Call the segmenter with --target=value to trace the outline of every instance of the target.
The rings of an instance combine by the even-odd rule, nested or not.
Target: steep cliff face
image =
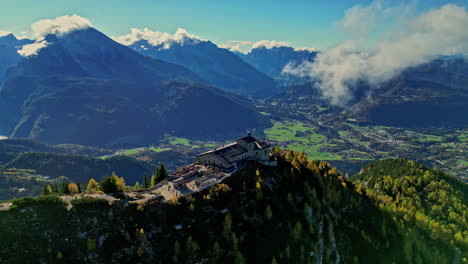
[[[138,204],[123,200],[116,201],[111,207],[106,200],[99,200],[88,197],[73,201],[69,211],[60,199],[49,196],[14,201],[13,210],[0,212],[1,256],[4,263],[24,263],[33,259],[37,261],[75,263],[82,262],[99,263],[112,261],[121,262],[132,262],[191,263],[198,262],[221,263],[385,263],[421,261],[425,263],[451,263],[457,253],[453,247],[439,240],[435,240],[410,223],[396,222],[392,215],[374,205],[373,201],[359,191],[339,173],[324,162],[308,162],[303,154],[287,152],[285,157],[276,154],[279,159],[279,167],[268,167],[252,162],[223,183],[203,192],[180,200],[174,199],[170,204]]]

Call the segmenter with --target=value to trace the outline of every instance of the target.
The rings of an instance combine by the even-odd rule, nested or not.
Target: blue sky
[[[224,43],[230,40],[256,41],[267,40],[286,41],[297,47],[305,47],[324,48],[336,44],[343,36],[336,29],[335,22],[343,18],[345,11],[357,4],[365,6],[372,2],[368,0],[329,0],[325,1],[311,0],[254,0],[237,0],[233,1],[215,0],[132,0],[122,0],[116,1],[100,0],[0,0],[0,29],[6,30],[18,34],[26,31],[31,32],[30,25],[38,20],[55,18],[59,16],[76,14],[90,20],[94,27],[108,35],[115,36],[127,34],[132,27],[141,28],[145,27],[156,30],[172,33],[179,27],[186,29],[190,32],[204,39],[209,39],[216,43]],[[414,12],[423,12],[429,9],[439,7],[447,3],[453,3],[464,7],[468,6],[468,0],[461,1],[457,0],[450,1],[440,0],[418,0],[413,2],[416,7]],[[391,2],[403,3],[399,0],[392,0]]]

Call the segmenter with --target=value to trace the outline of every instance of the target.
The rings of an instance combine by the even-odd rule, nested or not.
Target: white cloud
[[[369,38],[370,27],[360,25],[354,22],[354,17],[361,17],[360,22],[366,21],[366,15],[375,18],[373,24],[379,18],[392,13],[393,7],[386,8],[381,6],[377,8],[351,8],[342,21],[344,27],[354,30],[359,37],[353,37],[346,40],[334,47],[320,52],[314,62],[306,62],[295,68],[285,68],[285,71],[299,75],[308,75],[318,79],[323,95],[334,104],[343,105],[351,98],[353,83],[363,80],[374,86],[390,79],[409,67],[416,66],[430,61],[440,55],[450,55],[468,52],[468,13],[464,8],[456,5],[448,4],[437,9],[431,10],[411,19],[407,20],[405,24],[399,26],[400,31],[389,31],[370,48],[366,50],[362,49],[363,45]],[[374,2],[370,6],[379,6]]]
[[[31,27],[33,30],[35,37],[38,38],[44,37],[50,34],[54,34],[60,37],[70,32],[81,29],[85,29],[93,26],[88,19],[75,15],[69,16],[67,15],[65,16],[58,17],[54,19],[48,19],[40,20],[32,24]]]
[[[305,47],[303,48],[294,48],[294,51],[298,51],[299,52],[303,51],[312,52],[317,52],[318,50],[314,48],[309,48]]]
[[[12,33],[4,30],[0,30],[0,37],[6,36],[10,34]]]
[[[33,55],[37,55],[39,50],[47,46],[49,44],[44,40],[40,40],[42,41],[37,41],[31,44],[24,45],[21,50],[18,50],[18,54],[19,54],[24,57],[33,56]]]
[[[292,45],[288,42],[279,41],[271,40],[263,40],[256,42],[246,41],[242,41],[230,40],[232,41],[227,41],[226,43],[218,45],[218,47],[228,49],[231,51],[236,51],[244,53],[248,53],[253,49],[263,47],[270,49],[276,47],[286,46],[290,46]]]
[[[30,38],[30,34],[28,32],[25,31],[21,32],[21,35],[15,37],[20,40],[24,39],[28,39]]]
[[[130,34],[125,35],[117,37],[111,37],[116,41],[124,45],[129,45],[133,44],[138,41],[142,40],[146,40],[150,45],[154,46],[158,46],[163,44],[163,48],[167,49],[174,43],[178,43],[182,45],[187,45],[196,44],[205,41],[200,38],[190,33],[186,30],[179,27],[173,35],[165,32],[153,31],[147,28],[141,29],[132,28]]]
[[[271,40],[262,40],[253,44],[253,49],[263,47],[270,49],[276,47],[286,46],[290,46],[292,45],[288,42],[286,42]]]

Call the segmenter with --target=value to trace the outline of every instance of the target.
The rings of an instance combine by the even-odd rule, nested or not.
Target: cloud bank
[[[117,37],[111,37],[116,41],[126,46],[131,45],[141,40],[146,40],[150,45],[155,46],[163,45],[164,49],[170,48],[171,44],[177,43],[183,45],[191,45],[199,43],[205,41],[191,33],[184,29],[180,28],[179,27],[173,35],[165,32],[155,31],[145,28],[141,30],[136,28],[131,28],[131,33],[129,34]]]
[[[53,34],[57,36],[57,37],[61,37],[67,34],[76,30],[85,29],[93,26],[88,19],[75,15],[70,16],[66,15],[53,19],[48,19],[40,20],[32,24],[31,26],[33,33],[36,38],[35,42],[31,44],[24,45],[18,52],[21,56],[26,57],[36,55],[38,54],[39,50],[45,47],[49,44],[45,39],[46,35]],[[23,32],[23,36],[24,34],[27,32]]]
[[[368,40],[374,24],[381,18],[388,18],[397,13],[398,8],[384,5],[388,2],[376,1],[366,7],[354,7],[348,10],[343,20],[339,22],[342,27],[355,34],[338,45],[319,53],[314,62],[305,62],[297,67],[288,66],[283,71],[300,76],[310,76],[318,80],[320,88],[325,98],[329,99],[331,103],[338,105],[345,105],[352,97],[352,86],[359,81],[367,81],[371,86],[375,86],[394,77],[409,67],[420,65],[428,62],[442,55],[450,55],[468,53],[468,12],[462,7],[451,4],[446,5],[403,21],[397,21],[399,30],[395,30],[390,26],[390,30],[384,33],[371,48],[366,49],[362,48]],[[367,25],[364,21],[369,21]]]
[[[39,38],[44,37],[50,34],[54,34],[60,37],[64,35],[73,31],[87,28],[92,27],[91,23],[88,19],[75,15],[69,16],[67,15],[65,16],[58,17],[54,19],[48,19],[40,20],[32,24],[31,27],[33,31],[34,36],[39,39]]]
[[[37,41],[31,44],[24,45],[21,49],[17,51],[21,56],[26,57],[30,56],[37,55],[39,50],[47,46],[49,44],[44,40],[40,41]]]
[[[288,42],[279,41],[271,40],[262,40],[257,42],[243,41],[237,41],[234,40],[230,41],[226,42],[228,43],[218,45],[218,47],[227,49],[231,51],[236,51],[246,53],[250,52],[253,49],[263,47],[271,49],[271,48],[285,46],[290,46],[292,45]]]

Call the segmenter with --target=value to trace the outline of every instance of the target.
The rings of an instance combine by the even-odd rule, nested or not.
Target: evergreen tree
[[[174,254],[173,259],[174,263],[178,263],[178,262],[181,257],[181,248],[180,244],[178,240],[176,240],[174,246]]]
[[[219,241],[215,241],[215,242],[210,252],[211,260],[212,263],[219,263],[219,260],[221,256],[221,251],[220,246],[218,242]]]
[[[161,163],[157,170],[156,174],[156,178],[157,182],[159,182],[165,179],[166,177],[167,179],[167,172],[165,167],[164,164]]]
[[[134,190],[138,190],[141,189],[140,183],[137,181],[134,186]]]
[[[198,254],[198,250],[200,249],[199,245],[193,240],[191,235],[190,234],[186,242],[186,250],[185,254],[189,259],[192,258]]]
[[[239,251],[235,251],[233,255],[234,255],[234,263],[237,264],[242,264],[246,263],[246,261],[241,252]]]
[[[62,183],[62,187],[61,192],[64,194],[70,194],[69,184],[64,181]]]
[[[80,181],[77,181],[76,186],[77,184],[78,192],[78,193],[82,193],[81,185]]]
[[[125,183],[123,179],[124,178],[120,178],[113,172],[111,176],[105,177],[102,180],[100,186],[101,191],[105,193],[114,193],[122,191],[126,190],[125,189]]]
[[[267,220],[270,220],[272,217],[272,211],[270,205],[267,205],[266,210],[265,208],[265,213],[264,215]]]
[[[41,195],[48,195],[52,193],[48,190],[50,190],[50,186],[48,185],[44,185],[42,186]]]
[[[273,264],[277,264],[276,258],[273,256],[271,264],[272,263]]]
[[[52,192],[50,193],[58,193],[59,192],[58,189],[58,184],[59,183],[55,182],[51,185]]]
[[[223,233],[224,237],[228,240],[229,239],[231,235],[232,225],[232,217],[230,213],[228,212],[225,217],[224,222],[223,229]]]
[[[143,178],[143,188],[149,188],[150,184],[148,178],[149,177],[145,174]]]

